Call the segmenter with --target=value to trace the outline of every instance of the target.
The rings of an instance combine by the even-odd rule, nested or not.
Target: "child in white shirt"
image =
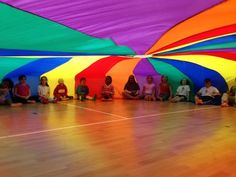
[[[196,96],[195,97],[195,104],[200,105],[206,104],[210,104],[217,105],[221,103],[220,97],[220,93],[217,88],[211,85],[211,80],[209,79],[205,79],[205,87],[203,87],[198,91]]]
[[[190,88],[188,84],[188,80],[186,79],[182,79],[180,82],[181,85],[177,88],[177,91],[175,97],[171,99],[171,102],[176,103],[176,102],[185,101],[189,101]]]

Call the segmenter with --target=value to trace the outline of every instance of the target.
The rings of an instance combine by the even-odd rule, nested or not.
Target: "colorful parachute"
[[[147,75],[153,75],[158,85],[161,75],[167,75],[174,91],[182,78],[187,78],[191,83],[191,87],[195,91],[202,87],[204,78],[211,78],[214,85],[224,92],[232,85],[236,74],[236,0],[191,0],[177,0],[173,1],[161,0],[114,0],[110,1],[102,0],[98,1],[86,0],[71,1],[63,0],[47,0],[43,1],[31,0],[0,0],[0,79],[10,76],[16,83],[18,75],[23,74],[28,75],[28,80],[35,94],[40,75],[46,75],[49,79],[49,83],[52,89],[56,86],[58,78],[63,78],[69,89],[69,94],[74,94],[75,87],[79,82],[80,77],[87,77],[87,82],[92,95],[99,92],[106,75],[112,75],[117,97],[121,97],[121,93],[129,75],[134,74],[142,87]]]

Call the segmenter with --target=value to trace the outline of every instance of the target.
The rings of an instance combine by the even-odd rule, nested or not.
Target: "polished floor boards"
[[[180,103],[176,104],[170,103],[123,100],[114,100],[113,102],[89,101],[84,102],[72,101],[46,105],[36,104],[14,108],[0,107],[0,177],[6,177],[236,177],[236,107],[221,108],[214,106],[196,106],[190,103]]]

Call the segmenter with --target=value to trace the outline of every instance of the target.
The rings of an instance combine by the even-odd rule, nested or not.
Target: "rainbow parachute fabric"
[[[23,74],[27,75],[28,81],[34,94],[36,94],[40,76],[44,75],[48,77],[51,89],[56,86],[58,78],[64,78],[70,94],[74,95],[74,91],[81,77],[87,77],[87,83],[90,88],[90,94],[99,93],[102,84],[106,75],[111,75],[115,87],[116,97],[121,97],[121,93],[129,75],[134,74],[141,87],[144,83],[147,75],[152,75],[157,85],[160,81],[160,75],[167,75],[174,91],[182,78],[187,78],[190,82],[191,87],[195,91],[202,87],[204,78],[210,78],[215,86],[224,92],[233,84],[236,74],[236,0],[191,0],[177,0],[173,1],[163,0],[116,0],[108,1],[76,0],[72,1],[62,0],[47,0],[43,1],[33,0],[0,0],[0,79],[10,77],[16,82],[19,75]]]

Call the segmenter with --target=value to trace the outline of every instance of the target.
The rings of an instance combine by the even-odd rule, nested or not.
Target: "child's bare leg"
[[[11,103],[10,105],[11,107],[15,107],[22,106],[22,103]]]
[[[228,104],[229,95],[226,93],[224,93],[221,99],[221,101],[222,105],[223,103],[227,103]]]
[[[177,101],[177,96],[176,96],[170,100],[172,103],[178,102]]]
[[[148,101],[149,97],[147,94],[144,98],[144,100]]]
[[[135,99],[137,98],[133,96],[126,92],[123,92],[123,96],[126,98],[131,99]]]
[[[181,97],[177,96],[176,98],[176,102],[180,102],[180,101],[184,100],[184,97]]]
[[[154,96],[151,97],[152,101],[156,101],[156,97]]]
[[[200,105],[204,104],[203,103],[203,101],[197,96],[195,96],[195,104]]]
[[[34,100],[27,100],[27,103],[33,104],[37,102]]]

